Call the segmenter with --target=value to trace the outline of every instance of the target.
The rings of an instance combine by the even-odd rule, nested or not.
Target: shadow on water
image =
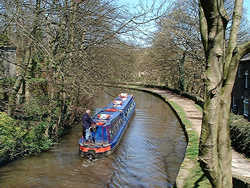
[[[176,117],[167,104],[164,103],[161,99],[146,93],[134,91],[126,91],[135,95],[136,105],[136,111],[130,122],[129,126],[117,150],[109,156],[91,161],[78,157],[78,140],[81,135],[81,124],[73,128],[58,145],[54,146],[50,151],[37,156],[31,157],[13,162],[5,166],[0,168],[0,187],[9,188],[45,188],[83,188],[115,188],[119,187],[124,188],[168,188],[172,187],[174,183],[181,163],[183,159],[186,146],[185,137],[181,127]],[[100,93],[97,98],[93,108],[101,108],[110,102],[116,94],[122,92],[118,89],[107,90],[111,95],[104,92]]]

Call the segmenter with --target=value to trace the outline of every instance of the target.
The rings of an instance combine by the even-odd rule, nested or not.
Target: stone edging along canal
[[[151,93],[156,95],[162,98],[166,102],[167,102],[176,114],[179,119],[182,126],[184,130],[188,143],[186,152],[184,160],[180,168],[176,181],[176,185],[178,188],[187,187],[192,187],[198,184],[202,187],[211,187],[207,179],[203,175],[203,173],[200,169],[198,162],[197,163],[198,151],[199,137],[201,128],[202,116],[202,110],[191,100],[182,96],[176,94],[170,91],[154,88],[146,88],[139,86],[114,84],[110,85],[106,84],[103,86],[112,87],[117,87],[138,90]],[[250,160],[246,158],[242,155],[238,153],[233,150],[232,155],[232,173],[234,180],[234,187],[238,186],[243,188],[247,188],[250,184]]]

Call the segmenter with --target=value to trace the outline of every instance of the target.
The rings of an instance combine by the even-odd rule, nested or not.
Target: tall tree
[[[202,126],[200,141],[199,160],[201,166],[211,183],[213,187],[220,188],[232,188],[232,175],[231,166],[232,156],[228,123],[231,100],[231,93],[235,78],[240,58],[250,52],[250,41],[243,43],[237,44],[237,36],[242,15],[242,8],[243,0],[234,0],[234,6],[232,20],[230,20],[224,4],[224,0],[200,0],[199,3],[200,30],[204,48],[206,60],[205,87],[206,87]],[[231,24],[229,40],[226,40],[226,29]]]
[[[169,86],[178,89],[194,94],[202,96],[203,93],[201,89],[203,84],[202,80],[198,78],[200,78],[203,72],[204,62],[204,54],[201,49],[202,45],[199,33],[199,28],[198,9],[197,10],[198,4],[194,1],[190,1],[183,0],[179,1],[176,1],[171,9],[167,12],[165,16],[161,18],[157,24],[158,30],[154,38],[151,52],[153,56],[154,61],[153,62],[159,66],[158,76],[161,76],[163,81]]]
[[[82,1],[70,0],[17,0],[13,1],[5,0],[0,0],[0,26],[0,33],[7,32],[9,39],[16,47],[16,62],[11,62],[17,65],[17,73],[15,83],[11,93],[9,93],[8,110],[9,115],[15,115],[16,109],[36,100],[40,100],[41,96],[35,96],[34,87],[38,88],[44,84],[46,85],[43,100],[47,100],[49,108],[63,107],[66,103],[70,105],[79,105],[80,96],[91,96],[94,92],[96,83],[100,83],[116,74],[114,70],[110,67],[116,63],[117,65],[129,62],[132,59],[121,60],[120,56],[127,56],[129,53],[129,47],[122,43],[119,35],[129,32],[141,24],[148,21],[144,20],[147,11],[142,12],[135,15],[129,14],[116,4],[116,0],[86,0]],[[126,68],[128,67],[123,65],[124,73],[123,77],[130,80],[133,76]],[[113,54],[107,49],[111,49],[117,55],[115,60]],[[18,104],[24,101],[23,105],[17,105]],[[125,54],[123,49],[127,49]],[[25,100],[16,100],[21,98]]]

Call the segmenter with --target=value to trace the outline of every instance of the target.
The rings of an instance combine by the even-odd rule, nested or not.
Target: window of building
[[[244,116],[248,116],[248,99],[244,99],[243,102],[243,112]]]
[[[236,114],[237,114],[238,111],[237,106],[235,102],[235,98],[236,97],[232,96],[232,107],[231,111]]]
[[[248,70],[246,70],[245,73],[245,88],[248,88]]]

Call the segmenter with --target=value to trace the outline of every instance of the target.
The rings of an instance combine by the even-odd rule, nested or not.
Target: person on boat
[[[90,134],[90,130],[91,124],[95,124],[95,123],[91,117],[90,116],[91,110],[87,109],[86,111],[87,112],[83,114],[82,119],[82,124],[83,130],[82,135],[85,140],[88,141],[89,138],[91,133]]]
[[[90,128],[91,136],[91,142],[95,143],[95,138],[96,128],[96,124],[94,123],[92,123]]]

